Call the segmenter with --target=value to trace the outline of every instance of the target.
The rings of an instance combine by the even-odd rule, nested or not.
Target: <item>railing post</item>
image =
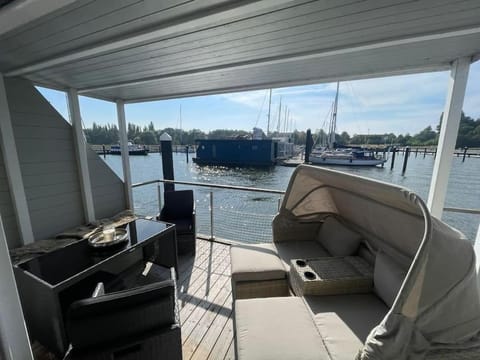
[[[210,228],[211,232],[210,236],[210,240],[214,240],[215,239],[214,234],[214,225],[213,206],[213,191],[210,191]]]
[[[404,175],[406,171],[407,167],[408,160],[410,152],[410,148],[407,146],[404,151],[404,160],[402,170],[402,175]]]
[[[162,193],[161,189],[161,185],[159,182],[157,186],[158,201],[159,211],[159,215],[160,215],[162,208],[162,199],[161,197]]]
[[[466,154],[467,156],[468,147],[464,147],[463,158],[462,157],[462,162],[466,161],[465,160]]]
[[[397,150],[397,148],[395,147],[393,147],[392,151],[391,166],[391,170],[393,170],[395,162],[395,157]]]

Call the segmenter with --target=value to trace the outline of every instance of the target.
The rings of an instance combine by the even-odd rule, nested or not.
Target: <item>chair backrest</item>
[[[70,306],[67,319],[68,335],[73,349],[83,349],[115,341],[127,340],[134,336],[160,329],[169,328],[176,323],[175,310],[175,284],[173,280],[167,280],[161,282],[91,298],[76,301]]]
[[[164,206],[162,210],[162,215],[170,219],[191,217],[193,213],[194,209],[194,199],[193,190],[179,190],[175,191],[168,191],[164,193]]]

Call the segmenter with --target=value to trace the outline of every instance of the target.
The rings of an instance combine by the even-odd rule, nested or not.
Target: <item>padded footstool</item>
[[[289,289],[286,270],[277,254],[276,250],[273,244],[260,244],[258,245],[233,245],[231,248],[231,272],[232,288],[234,299],[239,299],[263,297],[286,296],[289,294]]]
[[[303,360],[325,360],[330,359],[313,317],[308,308],[300,297],[279,297],[266,299],[252,299],[236,300],[235,305],[235,342],[236,360],[264,360],[268,359],[277,360],[290,359]]]

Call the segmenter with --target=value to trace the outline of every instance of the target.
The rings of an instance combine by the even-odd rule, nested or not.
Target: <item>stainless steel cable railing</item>
[[[180,187],[196,188],[197,232],[201,236],[208,238],[225,239],[242,242],[253,243],[272,242],[272,236],[271,223],[281,204],[281,199],[285,192],[281,190],[196,182],[157,179],[133,184],[132,188],[137,191],[141,188],[156,185],[156,189],[146,189],[139,194],[135,194],[135,198],[139,197],[138,206],[134,211],[143,215],[153,215],[159,212],[162,206],[162,183],[172,183]],[[473,209],[453,207],[445,207],[444,211],[450,213],[480,215],[480,209]],[[152,193],[157,195],[152,197]]]

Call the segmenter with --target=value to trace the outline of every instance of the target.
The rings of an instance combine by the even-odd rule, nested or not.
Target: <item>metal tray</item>
[[[122,228],[115,228],[115,235],[112,240],[105,241],[103,238],[103,234],[101,231],[96,233],[89,237],[88,242],[91,247],[98,248],[104,248],[113,246],[119,244],[128,240],[128,236],[126,230]]]

